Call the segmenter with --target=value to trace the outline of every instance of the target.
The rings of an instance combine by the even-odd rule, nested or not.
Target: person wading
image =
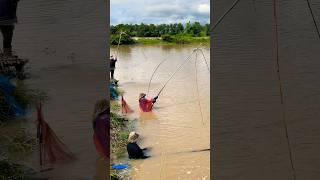
[[[93,125],[94,133],[93,138],[96,149],[100,156],[106,159],[109,159],[110,155],[109,156],[110,151],[109,150],[110,146],[109,142],[110,136],[110,130],[109,132],[110,127],[109,123],[110,109],[109,102],[105,99],[103,99],[96,102],[93,114]]]
[[[12,56],[12,45],[13,33],[15,25],[16,22],[17,24],[17,16],[16,14],[18,2],[20,0],[0,0],[0,29],[2,34],[3,40],[3,54],[7,56]]]
[[[146,156],[144,152],[145,151],[148,149],[146,148],[141,149],[137,144],[137,141],[140,135],[135,132],[130,132],[128,139],[127,150],[128,154],[130,159],[144,159],[149,157],[151,156]]]
[[[139,104],[141,111],[145,112],[149,112],[152,111],[153,105],[156,101],[158,97],[158,96],[155,97],[151,99],[150,100],[146,98],[146,94],[144,93],[140,93],[139,98]]]
[[[110,57],[110,69],[111,79],[114,80],[114,75],[115,67],[117,59],[117,57],[114,57],[112,54]]]

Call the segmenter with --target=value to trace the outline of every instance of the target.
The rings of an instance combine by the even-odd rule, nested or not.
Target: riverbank
[[[160,37],[131,37],[123,35],[120,40],[120,45],[138,45],[136,44],[143,45],[172,45],[193,44],[202,44],[209,45],[210,43],[210,36],[196,37],[180,34],[182,35],[164,35]],[[114,37],[111,37],[111,41],[110,44],[115,46],[118,45],[120,36],[114,35]]]
[[[34,169],[25,164],[26,158],[28,157],[36,150],[37,144],[36,134],[27,128],[30,122],[26,121],[26,115],[27,111],[33,108],[34,103],[41,98],[40,94],[37,90],[29,89],[22,80],[10,79],[6,76],[1,75],[0,88],[1,91],[0,96],[0,145],[0,179],[46,179],[39,176],[39,173]]]
[[[119,103],[116,99],[110,101],[110,132],[111,152],[110,165],[125,164],[129,164],[127,159],[126,156],[126,148],[128,136],[130,132],[133,128],[131,121],[127,118],[120,114],[121,108],[121,107]],[[111,179],[117,180],[120,179],[128,179],[130,175],[129,171],[128,169],[119,171],[115,170],[111,167],[110,168],[110,175]],[[119,91],[122,91],[117,88],[117,96],[120,96]]]
[[[36,139],[34,135],[25,128],[26,124],[24,123],[13,122],[11,123],[6,123],[2,122],[0,128],[0,147],[1,151],[0,158],[0,179],[41,179],[37,171],[25,165],[24,159],[34,152],[36,148]]]
[[[151,37],[153,38],[147,37],[133,37],[133,38],[138,44],[149,45],[159,45],[176,44],[195,44],[200,43],[209,44],[210,42],[210,38],[209,36],[203,37],[199,37],[181,36],[165,36],[163,37]]]

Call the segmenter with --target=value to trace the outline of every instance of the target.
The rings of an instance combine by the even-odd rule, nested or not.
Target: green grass
[[[24,125],[19,123],[15,122],[6,123],[2,121],[0,128],[0,150],[1,148],[0,155],[0,179],[26,179],[32,169],[23,165],[17,163],[15,162],[19,162],[32,153],[36,149],[36,145],[37,139],[36,141],[35,135],[30,134],[26,129],[22,127]]]
[[[160,40],[162,39],[152,39],[144,38],[140,38],[135,41],[139,44],[150,45],[168,44],[172,44],[167,42]]]
[[[129,123],[128,119],[118,114],[118,113],[120,109],[120,105],[115,101],[111,101],[110,123],[111,127],[111,152],[112,154],[111,161],[114,159],[121,158],[124,154],[126,151],[127,140],[129,133],[132,128]]]
[[[111,148],[111,164],[116,163],[124,157],[126,153],[127,140],[130,132],[133,128],[133,121],[129,121],[126,117],[123,117],[120,113],[121,107],[119,103],[119,101],[111,101],[110,106],[111,106],[110,119],[111,131],[110,129],[111,136],[110,134]],[[121,174],[117,171],[110,168],[110,178],[114,180],[123,179],[122,175],[123,176],[131,176],[128,174]]]
[[[209,36],[203,37],[195,37],[184,35],[177,35],[173,36],[168,35],[164,36],[163,35],[162,39],[156,38],[140,38],[136,40],[137,42],[137,43],[149,45],[166,44],[186,44],[201,43],[205,43],[209,44],[210,42],[210,38]]]
[[[34,151],[36,147],[36,141],[35,135],[32,135],[29,131],[22,127],[24,125],[21,125],[15,122],[10,122],[12,123],[3,123],[0,129],[1,134],[0,135],[0,147],[1,151],[0,158],[3,158],[15,160],[19,160],[28,155]]]
[[[197,43],[210,44],[210,38],[209,36],[199,37],[195,37],[188,35],[181,34],[179,35],[164,35],[161,39],[160,37],[158,38],[141,37],[137,37],[137,39],[134,39],[134,43],[133,44],[153,45],[166,45],[185,44],[195,44]],[[129,45],[131,44],[127,44],[125,45]]]

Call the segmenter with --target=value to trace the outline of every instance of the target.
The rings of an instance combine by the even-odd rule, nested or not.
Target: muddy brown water
[[[149,80],[153,71],[158,64],[168,57],[169,59],[161,65],[154,76],[148,97],[154,97],[162,86],[177,68],[193,50],[194,46],[160,46],[156,45],[150,46],[136,45],[138,46],[122,46],[119,50],[119,59],[116,65],[115,78],[119,80],[119,86],[125,91],[124,97],[127,102],[135,112],[128,117],[133,119],[137,117],[136,130],[141,136],[140,147],[152,147],[149,153],[152,157],[144,160],[134,160],[130,161],[132,166],[131,177],[138,180],[157,179],[210,179],[210,152],[208,151],[191,153],[187,151],[205,149],[210,148],[210,76],[203,58],[199,54],[197,60],[197,70],[198,86],[195,77],[195,54],[181,69],[168,84],[160,95],[152,113],[141,113],[139,109],[138,100],[139,93],[143,92],[147,92]],[[209,47],[204,46],[204,53],[207,60],[210,59]],[[203,119],[201,118],[201,114],[198,102],[197,87],[199,88],[201,108]],[[115,48],[111,48],[111,53],[114,52]]]
[[[267,180],[273,179],[278,180],[293,180],[292,173],[282,119],[278,83],[275,71],[275,59],[273,45],[273,1],[252,0],[254,1],[239,1],[238,5],[229,13],[213,34],[214,38],[214,46],[212,50],[215,68],[212,75],[213,80],[212,123],[212,141],[215,149],[212,153],[212,179],[219,180],[248,180],[252,179]],[[279,51],[280,70],[284,88],[285,100],[285,109],[287,116],[289,138],[291,142],[291,147],[293,154],[293,161],[296,171],[297,180],[307,179],[314,180],[319,179],[320,175],[319,167],[320,163],[320,139],[319,109],[320,103],[319,82],[320,70],[319,72],[320,43],[306,1],[278,1]],[[212,5],[214,9],[214,18],[218,19],[232,4],[233,0],[215,1]],[[316,1],[310,1],[318,24],[320,23],[320,3]]]
[[[77,1],[73,0],[69,1],[64,1],[56,0],[50,1],[37,0],[33,1],[19,1],[18,14],[19,23],[16,27],[13,45],[16,52],[19,56],[30,59],[26,70],[30,75],[30,79],[26,80],[26,84],[31,88],[37,88],[46,92],[49,97],[49,101],[44,104],[44,117],[54,131],[76,156],[77,160],[71,163],[56,165],[52,171],[45,172],[44,175],[54,180],[69,179],[75,179],[92,180],[98,169],[100,172],[100,176],[106,176],[101,171],[101,162],[97,160],[98,156],[96,152],[92,139],[93,132],[92,128],[91,117],[95,101],[106,96],[106,34],[106,8],[103,1]],[[30,126],[34,133],[37,125],[32,122],[36,121],[34,112],[29,114]],[[36,155],[31,158],[30,164],[35,168],[39,168],[38,157]]]

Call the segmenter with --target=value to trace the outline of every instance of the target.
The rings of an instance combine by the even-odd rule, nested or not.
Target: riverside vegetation
[[[127,141],[129,133],[133,128],[133,121],[128,121],[130,120],[120,114],[121,108],[119,102],[114,99],[110,102],[111,107],[110,114],[110,128],[111,156],[111,165],[119,163],[121,161],[126,161],[125,158]],[[128,171],[124,172],[119,172],[111,168],[110,172],[111,180],[125,179],[129,177],[129,175]],[[116,87],[116,92],[118,96],[123,92],[117,88]]]
[[[112,25],[110,28],[111,36],[110,41],[111,45],[117,45],[119,42],[121,32],[125,32],[121,36],[120,45],[129,45],[138,43],[141,44],[178,44],[201,43],[209,43],[210,39],[209,37],[210,33],[210,24],[206,24],[202,25],[198,22],[190,23],[192,22],[187,22],[184,26],[182,23],[168,24],[162,24],[158,25],[152,24],[143,24],[145,23],[137,24],[124,24]]]

